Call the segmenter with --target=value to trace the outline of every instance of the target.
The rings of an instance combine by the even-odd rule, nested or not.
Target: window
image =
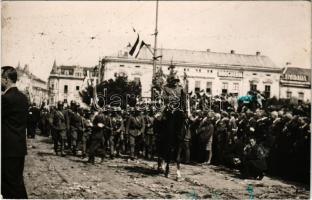
[[[51,90],[54,90],[54,84],[51,84]]]
[[[266,76],[271,76],[271,74],[266,74]]]
[[[250,83],[250,90],[252,91],[256,91],[257,89],[257,85],[252,83],[251,85]]]
[[[252,75],[257,75],[257,73],[253,73]]]
[[[304,93],[303,92],[299,92],[298,95],[298,99],[302,101],[304,100]]]
[[[200,81],[195,81],[195,92],[200,92]]]
[[[198,72],[201,72],[201,69],[198,69]]]
[[[140,81],[140,78],[138,77],[134,77],[134,81],[137,83],[141,82]]]
[[[134,67],[139,68],[141,67],[137,65],[137,66]]]
[[[239,83],[233,83],[233,89],[234,91],[238,91],[239,89]]]
[[[184,71],[186,71],[186,68],[184,68]]]
[[[64,85],[64,93],[67,94],[68,92],[68,85]]]
[[[264,94],[265,92],[265,97],[268,98],[270,98],[270,85],[265,85],[265,90]]]
[[[292,92],[291,91],[287,91],[286,94],[286,98],[289,99],[292,97]]]
[[[79,90],[79,86],[76,86],[76,90]]]
[[[120,67],[124,67],[126,65],[120,65]]]
[[[69,71],[67,70],[65,70],[64,73],[65,75],[69,75]]]
[[[223,83],[222,84],[222,94],[227,94],[228,92],[228,84],[229,83],[225,82]]]
[[[206,85],[206,92],[207,94],[211,94],[212,86],[212,82],[207,82]]]

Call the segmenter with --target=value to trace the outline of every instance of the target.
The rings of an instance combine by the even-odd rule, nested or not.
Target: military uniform
[[[119,114],[115,113],[114,113],[111,118],[111,124],[112,128],[109,140],[110,144],[110,155],[112,158],[115,154],[115,150],[116,151],[118,156],[120,152],[121,138],[123,138],[124,130],[124,125],[122,117]],[[117,110],[113,111],[116,112],[117,112]]]
[[[71,138],[72,152],[75,156],[77,154],[77,150],[79,142],[80,142],[82,137],[83,131],[82,117],[80,115],[77,111],[78,110],[74,110],[74,111],[70,113],[70,124]]]
[[[90,141],[90,137],[92,133],[93,124],[92,124],[91,120],[90,120],[88,115],[84,115],[86,116],[82,117],[83,123],[83,127],[82,144],[82,157],[85,157],[86,156],[88,143]]]
[[[97,150],[101,149],[102,151],[102,159],[104,156],[104,150],[105,152],[103,140],[104,136],[103,132],[104,122],[104,114],[101,112],[96,115],[95,115],[92,125],[93,123],[92,135],[91,133],[90,141],[89,158],[89,162],[94,163]]]
[[[60,149],[62,157],[64,154],[65,156],[64,150],[64,146],[66,139],[66,123],[64,114],[63,110],[59,107],[58,109],[54,111],[53,116],[53,120],[52,124],[53,130],[52,138],[54,143],[54,149],[56,153],[57,155],[58,153],[58,143],[60,143]],[[60,104],[57,106],[61,106]]]
[[[138,150],[140,143],[141,145],[142,136],[144,133],[145,124],[144,121],[143,117],[140,115],[138,111],[134,111],[137,112],[129,118],[127,126],[127,131],[129,135],[130,151],[130,156],[133,160],[135,158],[135,154],[136,150]]]
[[[154,128],[154,118],[151,113],[150,115],[146,114],[145,117],[145,140],[144,138],[145,144],[145,156],[150,159],[151,158],[153,157],[154,153],[155,140],[153,126]]]

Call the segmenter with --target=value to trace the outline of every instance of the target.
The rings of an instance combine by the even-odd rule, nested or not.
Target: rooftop
[[[238,66],[259,67],[274,68],[278,68],[272,61],[269,57],[260,54],[256,55],[238,54],[234,52],[230,53],[223,53],[207,51],[196,51],[192,50],[174,49],[169,49],[161,48],[157,50],[157,55],[162,55],[163,61],[170,61],[186,63],[209,64],[227,65]],[[139,55],[137,59],[144,59],[144,60],[153,58],[150,52],[147,47],[143,47],[141,50]]]
[[[43,80],[38,77],[30,72],[28,69],[29,68],[24,68],[24,69],[20,67],[17,67],[16,70],[18,74],[18,76],[22,76],[20,75],[25,74],[31,79],[45,84],[47,82]]]
[[[307,76],[308,81],[310,82],[311,80],[311,69],[307,68],[293,67],[287,67],[285,68],[284,68],[283,72],[284,72],[283,74],[299,75],[302,75]]]

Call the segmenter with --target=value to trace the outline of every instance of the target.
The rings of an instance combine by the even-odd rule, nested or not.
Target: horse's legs
[[[177,176],[177,181],[179,181],[181,177],[180,169],[180,165],[182,150],[182,145],[181,143],[178,147],[177,158],[176,160],[177,164],[177,172],[176,170]]]
[[[168,179],[169,175],[169,165],[170,161],[166,161],[166,166],[165,175]]]

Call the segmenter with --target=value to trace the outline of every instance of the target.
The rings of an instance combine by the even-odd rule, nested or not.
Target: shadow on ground
[[[37,152],[37,155],[40,156],[55,156],[55,153],[53,152]]]
[[[140,166],[124,166],[126,167],[122,167],[126,170],[131,173],[135,173],[147,175],[152,176],[158,176],[159,174],[159,172],[157,170],[153,169]]]

